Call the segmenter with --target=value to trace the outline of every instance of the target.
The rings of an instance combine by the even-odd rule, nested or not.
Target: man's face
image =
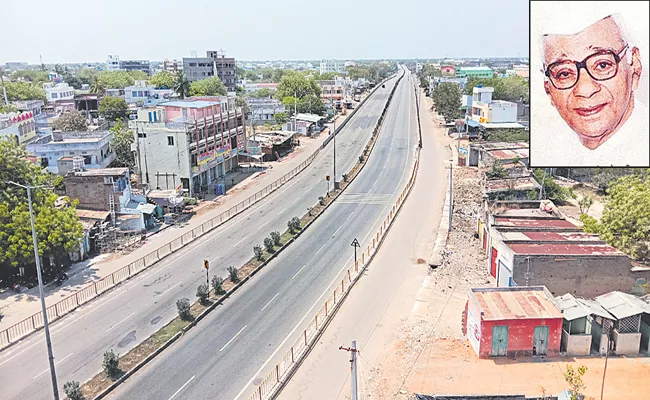
[[[571,89],[559,90],[546,78],[545,89],[555,107],[563,118],[574,131],[586,138],[594,140],[606,136],[615,131],[626,121],[633,98],[633,87],[638,85],[638,78],[633,75],[633,67],[627,61],[626,52],[633,51],[629,48],[620,54],[621,60],[618,65],[618,72],[612,79],[598,81],[592,78],[584,68],[579,70],[579,79]],[[622,38],[621,32],[613,19],[608,17],[593,24],[575,35],[549,35],[544,38],[544,57],[546,66],[559,61],[581,61],[602,49],[609,50],[617,53],[627,45]],[[634,49],[635,62],[638,62],[638,50]]]

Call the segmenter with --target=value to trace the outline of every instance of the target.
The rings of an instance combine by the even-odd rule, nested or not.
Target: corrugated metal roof
[[[530,243],[511,243],[507,246],[512,249],[515,254],[544,255],[567,255],[578,256],[582,255],[587,256],[622,256],[626,255],[613,247],[605,244],[599,244],[563,243],[538,243],[532,242]]]
[[[596,315],[613,320],[616,319],[596,301],[578,298],[569,293],[565,294],[565,295],[556,297],[556,302],[563,313],[565,319],[570,321],[573,320],[591,315]]]
[[[537,287],[471,288],[469,293],[475,300],[482,312],[482,320],[532,319],[563,318],[561,311],[556,305],[552,296],[544,286]]]
[[[496,217],[494,225],[500,226],[523,227],[537,227],[560,228],[558,229],[567,228],[575,229],[577,226],[569,221],[564,219],[535,218],[518,218]]]
[[[640,298],[630,294],[619,292],[621,291],[615,291],[596,297],[595,301],[601,305],[601,306],[618,319],[622,319],[631,316],[643,313],[650,313],[650,305]]]

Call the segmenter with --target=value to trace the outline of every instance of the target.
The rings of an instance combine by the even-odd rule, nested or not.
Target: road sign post
[[[206,271],[206,284],[209,291],[209,261],[206,259],[204,259],[204,267]]]
[[[329,184],[330,180],[331,179],[329,175],[326,176],[327,186],[327,196],[330,197],[329,192],[330,192],[329,188]]]
[[[351,244],[352,247],[354,247],[354,256],[355,264],[357,261],[357,248],[361,246],[360,245],[356,237]]]

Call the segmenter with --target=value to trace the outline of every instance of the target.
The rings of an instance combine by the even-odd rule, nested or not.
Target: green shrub
[[[107,376],[114,380],[118,378],[120,373],[119,362],[119,355],[115,353],[112,349],[104,352],[102,366]]]
[[[64,393],[65,393],[69,400],[86,400],[82,393],[79,382],[77,381],[69,381],[64,384],[63,389]]]
[[[257,245],[253,247],[253,250],[257,260],[260,261],[261,261],[264,259],[263,254],[263,250],[261,246]]]
[[[295,230],[300,230],[301,228],[301,223],[300,218],[296,217],[293,217],[291,220],[292,225]]]
[[[348,174],[344,174],[342,175],[344,182],[348,182],[349,176]]]
[[[317,199],[319,200],[319,204],[323,206],[325,206],[325,203],[324,198],[325,197],[321,196]]]
[[[209,289],[207,283],[205,284],[200,284],[197,288],[196,296],[202,303],[206,302],[209,296]]]
[[[365,159],[363,155],[359,156],[359,163],[363,163]]]
[[[177,306],[177,310],[180,318],[184,320],[188,320],[191,319],[190,304],[190,300],[186,298],[182,298],[177,300],[176,304]]]
[[[215,293],[215,295],[220,296],[226,293],[226,292],[223,288],[223,284],[224,280],[220,277],[215,275],[216,276],[213,276],[211,281],[212,287]]]
[[[240,281],[237,268],[233,267],[235,266],[231,266],[227,268],[230,275],[230,280],[234,283],[239,283]]]
[[[272,238],[270,237],[266,237],[264,240],[264,245],[268,253],[273,253],[274,249],[274,242]]]
[[[274,231],[270,233],[270,236],[273,241],[274,245],[279,246],[281,242],[281,236],[279,232],[278,231]]]

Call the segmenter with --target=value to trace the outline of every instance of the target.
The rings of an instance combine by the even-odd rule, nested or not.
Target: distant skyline
[[[307,0],[290,0],[234,2],[191,0],[183,2],[140,0],[136,1],[114,0],[52,2],[47,0],[33,0],[27,11],[24,3],[13,2],[3,5],[3,14],[7,16],[0,25],[0,63],[17,62],[40,63],[39,53],[46,64],[62,63],[105,62],[109,54],[116,54],[122,59],[143,59],[157,61],[190,57],[192,51],[203,57],[206,51],[224,49],[228,57],[234,57],[238,60],[277,60],[459,58],[529,57],[528,2],[519,0],[497,0],[489,2],[469,0],[462,3],[419,0],[390,1],[386,0],[334,0],[324,3]]]

